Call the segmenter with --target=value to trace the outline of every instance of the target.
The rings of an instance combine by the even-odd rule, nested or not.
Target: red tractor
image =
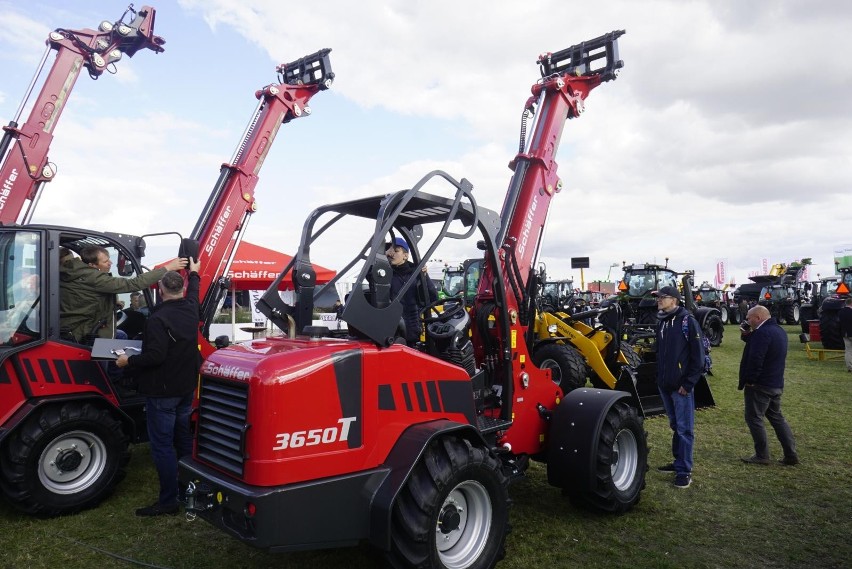
[[[530,290],[536,281],[534,269],[551,200],[562,188],[555,158],[565,120],[580,116],[590,90],[614,78],[623,64],[618,58],[617,39],[625,32],[617,31],[539,58],[541,74],[524,109],[535,121],[511,165],[514,171],[501,215],[477,205],[470,182],[434,170],[408,190],[316,208],[308,217],[294,258],[257,304],[285,334],[226,347],[211,354],[202,365],[194,455],[181,459],[179,473],[189,519],[197,515],[251,546],[276,551],[347,546],[366,540],[384,553],[391,564],[398,567],[489,568],[502,558],[508,525],[508,482],[522,476],[532,460],[546,463],[549,483],[564,490],[573,502],[603,512],[624,512],[636,504],[645,485],[648,447],[642,419],[625,391],[579,388],[569,391],[553,381],[550,368],[538,368],[531,357],[535,311]],[[403,298],[410,289],[425,295],[425,268],[441,243],[463,240],[483,250],[484,270],[472,306],[465,307],[464,297],[438,299],[422,312],[423,340],[411,347],[404,342]],[[351,275],[355,280],[340,317],[348,324],[346,332],[311,325],[314,300]],[[331,282],[317,288],[311,256],[349,245],[354,255]],[[392,268],[384,251],[401,237],[410,246],[414,277],[391,295]],[[277,292],[285,273],[291,274],[295,301],[288,305]]]
[[[118,341],[94,339],[94,345],[82,344],[67,336],[60,326],[59,247],[76,252],[92,244],[106,248],[119,275],[127,278],[142,273],[146,243],[143,237],[69,227],[12,224],[0,226],[0,443],[0,491],[13,506],[26,513],[48,516],[72,513],[99,504],[123,477],[129,458],[129,444],[148,440],[144,412],[144,400],[104,357],[98,355],[101,343]],[[206,331],[228,288],[227,273],[251,214],[255,211],[254,191],[260,168],[282,124],[310,113],[308,103],[314,94],[329,87],[333,80],[328,49],[278,67],[280,81],[254,93],[259,103],[230,163],[223,164],[218,180],[190,239],[182,239],[180,255],[198,257],[201,263],[202,330]],[[124,310],[120,323],[133,344],[135,335],[144,328],[145,312]],[[202,354],[207,355],[216,349],[203,334],[199,338]],[[153,290],[146,288],[142,305],[154,306]],[[127,293],[118,296],[129,309],[131,296]]]

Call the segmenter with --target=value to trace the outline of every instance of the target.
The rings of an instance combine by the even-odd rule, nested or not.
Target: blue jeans
[[[691,473],[693,466],[694,426],[695,407],[694,402],[694,394],[691,390],[687,395],[681,395],[676,391],[670,391],[658,388],[669,422],[672,433],[672,451],[674,468],[676,473]]]
[[[192,443],[190,428],[190,418],[193,394],[191,393],[182,397],[146,397],[146,415],[151,454],[157,471],[160,485],[159,505],[170,506],[178,502],[177,462],[178,458],[191,453]]]

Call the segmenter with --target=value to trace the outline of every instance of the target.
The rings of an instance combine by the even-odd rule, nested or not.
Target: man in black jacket
[[[188,284],[185,291],[183,276],[174,271],[167,272],[160,281],[159,286],[163,301],[153,309],[145,327],[141,354],[130,356],[122,355],[116,360],[117,365],[136,371],[139,393],[146,396],[146,416],[151,452],[158,474],[160,486],[159,500],[152,505],[137,509],[136,516],[152,516],[178,513],[177,458],[191,452],[190,413],[200,366],[200,354],[198,348],[199,306],[199,262],[190,258]]]
[[[428,300],[418,298],[419,283],[414,284],[406,290],[401,300],[403,307],[403,318],[406,330],[405,337],[407,345],[413,346],[419,341],[422,327],[420,312],[425,306],[437,300],[437,290],[434,284],[425,273],[425,266],[422,274],[414,275],[414,264],[409,261],[409,246],[403,238],[398,237],[387,248],[386,255],[393,271],[390,287],[390,298],[395,298],[403,287],[412,277],[425,280],[427,288]]]
[[[799,463],[794,436],[781,411],[781,397],[784,385],[784,373],[788,342],[787,335],[766,307],[757,305],[748,311],[742,337],[746,344],[743,351],[739,373],[739,389],[744,390],[745,420],[753,438],[755,454],[742,460],[746,463],[764,465],[771,463],[767,437],[763,421],[764,416],[769,420],[781,444],[784,454],[778,463],[791,466]]]

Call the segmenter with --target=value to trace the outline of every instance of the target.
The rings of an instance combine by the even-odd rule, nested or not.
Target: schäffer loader
[[[407,191],[320,207],[308,216],[294,260],[284,269],[292,274],[293,304],[285,303],[277,291],[284,272],[257,303],[262,311],[285,333],[230,346],[212,353],[202,365],[196,440],[193,455],[180,460],[179,472],[188,518],[200,517],[247,544],[274,552],[355,545],[368,540],[396,567],[486,568],[503,558],[508,522],[508,481],[522,475],[531,460],[546,462],[548,481],[578,503],[603,512],[625,512],[636,503],[645,484],[648,452],[643,422],[624,391],[583,388],[566,393],[531,358],[534,310],[528,292],[550,202],[562,188],[555,158],[565,120],[581,115],[589,91],[614,77],[623,64],[618,58],[617,31],[539,58],[542,74],[524,108],[536,119],[511,167],[514,171],[500,216],[476,204],[470,183],[435,170]],[[412,348],[403,342],[401,298],[411,286],[424,291],[426,274],[410,279],[393,298],[390,293],[391,269],[384,250],[400,236],[410,244],[415,276],[420,274],[442,241],[473,239],[484,252],[484,274],[469,312],[461,301],[442,298],[424,311],[425,341]],[[311,253],[349,221],[369,224],[365,244],[331,282],[316,288]],[[314,302],[352,269],[357,285],[348,293],[342,314],[349,331],[338,331],[311,325]],[[449,196],[423,191],[426,183],[441,187]],[[358,232],[346,231],[348,242]]]

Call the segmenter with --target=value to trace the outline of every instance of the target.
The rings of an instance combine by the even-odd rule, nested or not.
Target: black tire
[[[724,327],[718,314],[709,314],[704,321],[703,326],[703,331],[712,347],[718,347],[722,342],[724,330]]]
[[[49,517],[73,513],[96,506],[113,491],[125,474],[124,468],[130,459],[129,440],[118,420],[107,410],[90,403],[70,402],[65,404],[38,409],[10,436],[2,454],[3,485],[5,493],[15,507],[29,514]]]
[[[784,315],[786,324],[791,325],[799,324],[800,318],[800,307],[798,303],[793,303],[785,308]]]
[[[647,461],[648,455],[647,434],[637,409],[623,399],[614,404],[606,414],[597,443],[596,457],[594,466],[596,483],[594,489],[571,487],[565,489],[572,502],[580,506],[599,511],[611,513],[619,513],[627,511],[639,501],[641,493],[645,486],[645,476],[648,469]]]
[[[641,324],[653,326],[657,326],[658,320],[656,314],[656,310],[644,309],[638,311],[638,314],[636,320],[637,324]]]
[[[395,568],[476,569],[492,568],[505,554],[505,539],[509,530],[508,517],[509,502],[508,491],[508,479],[503,472],[499,461],[483,448],[472,446],[469,441],[453,437],[445,437],[430,443],[423,456],[415,466],[409,479],[394,503],[390,550],[387,561]]]
[[[819,325],[820,329],[821,343],[825,349],[830,349],[843,350],[845,347],[842,337],[839,319],[839,310],[827,309],[825,301],[820,311]]]
[[[741,323],[741,317],[738,308],[729,308],[728,312],[729,316],[728,323],[736,325]]]
[[[533,363],[541,369],[550,369],[553,382],[562,388],[563,392],[567,393],[577,388],[585,386],[587,379],[587,368],[584,358],[576,348],[567,344],[558,344],[551,343],[538,347],[533,353]]]
[[[629,365],[635,372],[638,368],[643,362],[641,355],[638,353],[629,345],[622,344],[621,351]]]

